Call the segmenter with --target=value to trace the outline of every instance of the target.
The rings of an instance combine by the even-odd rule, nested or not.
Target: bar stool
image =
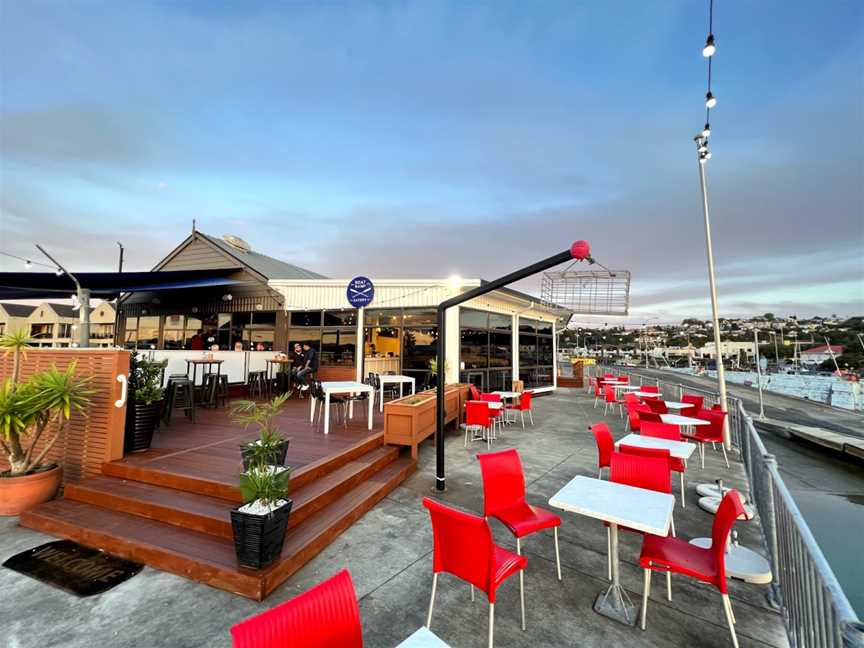
[[[247,384],[250,398],[256,396],[263,397],[267,394],[267,380],[266,371],[262,370],[257,370],[255,371],[250,371],[248,375],[248,380]]]
[[[206,405],[214,407],[219,407],[220,400],[223,406],[227,398],[227,375],[212,373],[206,373],[203,377],[203,392]]]
[[[176,375],[170,377],[166,388],[165,409],[163,415],[164,422],[166,426],[170,426],[170,420],[174,409],[178,408],[183,409],[184,413],[193,423],[196,422],[194,388],[189,378],[184,375]]]

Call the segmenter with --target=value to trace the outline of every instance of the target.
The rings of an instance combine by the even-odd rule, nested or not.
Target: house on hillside
[[[823,345],[800,351],[799,356],[801,365],[810,366],[818,365],[826,361],[831,360],[832,355],[837,356],[841,355],[844,350],[844,346],[840,345]]]

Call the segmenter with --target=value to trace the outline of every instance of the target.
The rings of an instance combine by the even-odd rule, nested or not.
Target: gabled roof
[[[41,307],[45,306],[51,308],[58,316],[68,318],[79,318],[79,309],[73,309],[72,304],[61,304],[50,302],[43,302],[37,307]],[[94,310],[92,306],[90,311]]]
[[[809,349],[803,350],[799,353],[808,353],[819,354],[828,353],[829,349],[828,345],[823,345],[815,347]],[[843,345],[830,345],[831,352],[837,354],[842,354],[844,347]]]
[[[327,279],[324,275],[300,267],[254,251],[248,251],[241,250],[231,245],[222,239],[208,235],[196,230],[197,234],[230,256],[268,279],[282,279],[286,280],[297,279]]]
[[[35,306],[22,304],[3,302],[0,305],[10,317],[26,317],[30,315],[35,308]]]

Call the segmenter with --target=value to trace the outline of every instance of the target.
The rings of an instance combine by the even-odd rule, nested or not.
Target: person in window
[[[199,329],[190,339],[190,348],[193,350],[204,350],[204,345],[203,330]]]
[[[295,371],[295,381],[302,386],[299,388],[303,391],[308,389],[307,377],[316,373],[319,366],[319,360],[317,351],[311,347],[308,343],[304,343],[302,347],[303,353],[303,362],[299,369]]]

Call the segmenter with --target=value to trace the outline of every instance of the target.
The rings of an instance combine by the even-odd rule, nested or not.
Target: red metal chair
[[[473,384],[469,384],[469,391],[470,399],[476,401],[481,400],[481,394],[478,388]]]
[[[704,470],[704,447],[706,443],[719,443],[723,453],[724,458],[727,468],[729,468],[729,464],[724,442],[724,423],[727,413],[720,410],[703,410],[697,413],[696,418],[707,421],[711,424],[707,426],[694,426],[691,432],[686,433],[687,440],[698,443],[700,454],[701,466]]]
[[[631,431],[638,431],[640,426],[639,413],[639,408],[643,407],[636,396],[628,392],[624,397],[625,408],[627,413],[627,429]],[[649,410],[646,406],[644,410]]]
[[[681,434],[679,426],[665,423],[646,420],[643,418],[640,425],[640,435],[659,438],[676,441],[681,441]]]
[[[513,405],[508,405],[505,409],[512,411],[520,411],[522,427],[525,428],[524,419],[524,414],[527,410],[532,427],[534,425],[533,421],[532,404],[532,397],[533,393],[530,391],[523,391],[521,394],[517,403]]]
[[[488,393],[480,393],[480,400],[489,403],[501,403],[502,405],[500,409],[492,409],[490,406],[490,414],[494,426],[496,423],[499,427],[503,427],[503,414],[504,410],[502,397],[498,394]]]
[[[650,393],[655,393],[659,394],[661,389],[657,386],[648,385],[645,385],[641,386],[640,391]]]
[[[623,383],[628,384],[630,379],[628,375],[621,375],[618,377],[618,381]]]
[[[528,504],[525,498],[525,486],[523,468],[517,450],[513,448],[492,453],[478,454],[483,480],[484,502],[484,517],[495,517],[515,535],[517,544],[517,554],[521,556],[521,538],[544,529],[552,528],[555,542],[557,574],[558,580],[562,580],[558,536],[557,530],[561,523],[560,517],[552,512]]]
[[[671,494],[671,476],[668,457],[651,457],[621,452],[612,452],[609,481],[663,493]],[[611,551],[611,535],[608,523],[603,522],[607,529],[607,572],[609,580],[612,580]],[[636,533],[642,532],[623,526],[619,525],[619,529]],[[673,537],[675,535],[674,516],[671,525]]]
[[[665,403],[661,399],[649,398],[645,400],[645,403],[649,408],[652,412],[659,414],[664,414],[668,413],[668,408]]]
[[[739,648],[734,626],[735,619],[728,593],[725,565],[726,546],[730,532],[737,518],[745,513],[739,494],[733,490],[726,493],[715,515],[711,532],[712,543],[710,548],[701,548],[679,538],[644,535],[643,543],[640,559],[640,565],[644,570],[644,574],[641,628],[646,630],[647,603],[650,592],[651,574],[653,570],[667,572],[667,582],[672,572],[682,574],[713,585],[720,591],[727,623],[729,627],[734,648]],[[667,596],[671,601],[671,589],[667,589]]]
[[[607,414],[609,406],[611,405],[614,411],[615,406],[617,405],[619,409],[619,413],[623,416],[623,410],[622,408],[623,402],[617,399],[615,395],[615,390],[610,386],[604,386],[604,416]]]
[[[233,648],[281,648],[288,645],[302,646],[306,648],[363,648],[359,607],[349,571],[344,569],[334,576],[286,602],[234,625],[231,630]]]
[[[595,378],[594,381],[594,396],[595,394],[594,408],[596,409],[598,403],[603,397],[603,382],[601,378]]]
[[[614,440],[606,423],[599,422],[590,426],[589,428],[594,436],[598,450],[598,479],[602,479],[602,469],[610,467],[611,455],[614,450]]]
[[[509,577],[524,570],[527,565],[527,559],[504,549],[494,544],[490,527],[486,519],[442,504],[429,498],[423,498],[423,504],[430,512],[433,534],[433,577],[432,590],[426,627],[430,629],[439,572],[447,572],[471,584],[472,601],[475,586],[485,592],[489,601],[488,647],[493,648],[494,610],[497,588]],[[520,594],[523,631],[525,626],[524,586],[520,578]]]
[[[649,407],[643,403],[636,410],[638,416],[640,421],[640,433],[642,423],[649,422],[662,423],[661,415],[651,411]]]
[[[671,456],[671,451],[664,448],[646,448],[638,446],[633,446],[622,444],[619,447],[619,452],[654,458],[659,457],[668,459],[670,471],[676,472],[680,473],[681,499],[682,508],[686,508],[685,491],[684,474],[686,470],[686,465],[682,459]]]
[[[462,424],[465,431],[464,447],[467,447],[470,433],[472,442],[477,439],[486,440],[487,444],[487,449],[491,448],[491,441],[494,436],[493,421],[488,402],[477,400],[478,401],[470,400],[465,403],[465,422]],[[476,436],[479,431],[481,436]]]
[[[704,404],[704,396],[692,394],[684,393],[681,398],[681,402],[686,403],[690,405],[694,405],[696,407],[697,411],[702,409]]]

